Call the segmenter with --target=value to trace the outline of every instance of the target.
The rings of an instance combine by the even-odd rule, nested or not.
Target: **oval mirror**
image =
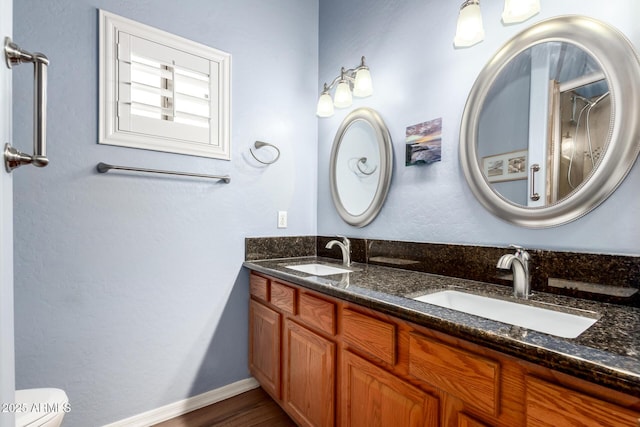
[[[360,108],[351,112],[344,120],[337,131],[332,148],[330,162],[330,189],[333,202],[340,217],[349,224],[358,227],[362,227],[368,224],[376,217],[382,206],[388,192],[392,173],[392,148],[390,134],[383,120],[377,112],[368,108]]]
[[[492,213],[515,224],[535,228],[555,226],[580,218],[604,201],[622,181],[633,165],[640,149],[640,121],[636,120],[640,105],[640,63],[631,43],[616,29],[590,18],[575,16],[565,16],[542,21],[519,34],[502,47],[481,72],[470,93],[462,119],[460,139],[460,160],[466,178],[475,196]]]

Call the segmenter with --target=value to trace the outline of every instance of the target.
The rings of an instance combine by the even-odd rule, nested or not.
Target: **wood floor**
[[[231,398],[161,423],[153,427],[251,427],[255,426],[274,427],[295,427],[296,425],[261,387]]]

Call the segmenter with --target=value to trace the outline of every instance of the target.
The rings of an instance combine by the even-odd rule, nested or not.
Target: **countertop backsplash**
[[[640,256],[634,256],[553,251],[531,248],[526,248],[531,256],[531,282],[533,291],[562,295],[636,307],[640,307]],[[493,247],[453,244],[411,242],[353,238],[349,238],[351,242],[351,261],[473,280],[508,286],[512,283],[511,273],[496,269],[499,257],[514,250],[507,247]],[[325,249],[326,243],[336,236],[295,236],[291,237],[258,237],[245,239],[245,260],[250,261],[269,259],[314,256],[341,259],[341,252],[337,249]]]

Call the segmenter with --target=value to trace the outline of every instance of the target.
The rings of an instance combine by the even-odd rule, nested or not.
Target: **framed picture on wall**
[[[406,150],[405,165],[409,166],[425,164],[430,164],[441,161],[442,131],[442,118],[439,118],[413,125],[406,128]]]
[[[527,179],[527,150],[516,151],[488,156],[482,158],[482,169],[485,176],[489,182],[496,182],[518,180]]]

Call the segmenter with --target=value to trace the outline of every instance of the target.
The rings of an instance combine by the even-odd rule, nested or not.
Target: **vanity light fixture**
[[[540,12],[540,0],[505,0],[504,9],[502,15],[502,20],[504,24],[510,24],[523,22]]]
[[[456,33],[454,40],[454,47],[469,47],[481,42],[484,38],[484,32],[479,0],[465,0],[461,6],[457,22]],[[540,12],[540,0],[505,0],[502,16],[502,20],[504,24],[511,24],[523,22]]]
[[[355,68],[346,70],[342,66],[340,74],[329,85],[326,83],[318,101],[316,114],[320,117],[331,117],[334,113],[334,106],[337,108],[349,108],[352,104],[352,96],[361,97],[367,97],[373,94],[373,89],[371,75],[368,66],[365,65],[365,57],[361,57],[361,64]],[[330,92],[335,87],[334,99],[331,98]]]
[[[484,38],[484,32],[479,0],[465,0],[461,6],[457,22],[456,34],[454,40],[454,45],[457,47],[469,47],[481,42]]]

